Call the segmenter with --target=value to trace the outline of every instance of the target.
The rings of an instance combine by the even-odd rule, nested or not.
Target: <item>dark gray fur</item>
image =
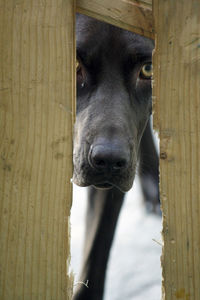
[[[89,289],[83,285],[78,285],[73,300],[102,300],[103,294],[104,282],[107,262],[120,209],[123,202],[124,195],[132,186],[136,171],[136,167],[139,161],[139,172],[145,200],[155,204],[159,202],[158,179],[158,159],[150,128],[149,120],[151,112],[151,80],[142,78],[139,73],[143,65],[152,60],[153,41],[151,40],[82,15],[77,15],[76,35],[77,41],[77,56],[80,61],[81,67],[77,75],[77,113],[74,136],[74,182],[81,186],[89,186],[84,258],[80,281],[88,282]]]

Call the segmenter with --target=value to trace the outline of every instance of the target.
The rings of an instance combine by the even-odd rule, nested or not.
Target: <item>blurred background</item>
[[[123,299],[130,300],[157,300],[161,299],[161,268],[160,264],[161,246],[162,242],[161,237],[161,216],[148,212],[144,204],[138,178],[136,178],[133,188],[127,194],[120,216],[112,248],[108,265],[106,282],[104,300],[119,300]],[[86,194],[86,188],[80,188],[74,185],[73,204],[71,214],[71,268],[75,275],[74,285],[78,280],[78,276],[81,264],[81,255],[83,247],[85,217],[86,203],[87,205]]]

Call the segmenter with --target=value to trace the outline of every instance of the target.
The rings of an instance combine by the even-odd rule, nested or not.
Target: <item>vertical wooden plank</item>
[[[200,295],[200,4],[199,0],[182,1],[166,0],[153,0],[153,10],[155,22],[156,46],[154,57],[154,94],[156,114],[155,113],[156,126],[159,130],[160,138],[160,162],[161,196],[163,215],[163,232],[164,246],[162,258],[163,276],[163,299],[168,300],[176,299],[193,300],[199,299]]]
[[[67,275],[68,269],[69,246],[68,233],[69,212],[71,204],[72,148],[72,126],[74,87],[74,39],[74,1],[52,0],[41,1],[37,0],[16,1],[12,0],[1,0],[1,56],[0,121],[0,263],[0,300],[16,299],[43,300],[54,300],[71,299],[72,279]]]

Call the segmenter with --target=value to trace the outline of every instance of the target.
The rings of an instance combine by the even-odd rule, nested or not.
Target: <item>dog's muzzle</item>
[[[135,173],[135,165],[131,156],[130,147],[124,143],[117,140],[115,141],[106,140],[98,140],[89,147],[87,154],[81,162],[74,156],[74,173],[73,182],[80,186],[87,186],[92,185],[97,188],[102,189],[109,189],[113,187],[117,187],[119,189],[124,192],[128,191],[132,185]]]

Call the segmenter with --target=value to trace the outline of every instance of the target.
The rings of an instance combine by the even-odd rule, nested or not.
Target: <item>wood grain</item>
[[[164,245],[162,257],[163,277],[163,299],[168,300],[180,299],[189,300],[198,300],[200,296],[200,22],[200,2],[196,0],[175,1],[171,0],[166,1],[154,0],[153,2],[155,25],[156,47],[154,58],[154,77],[153,90],[155,113],[155,127],[159,130],[160,138],[160,183],[163,218],[163,235]]]
[[[0,300],[45,300],[71,299],[72,281],[67,273],[68,269],[69,245],[68,237],[69,225],[69,213],[71,205],[72,147],[72,125],[74,90],[74,27],[74,6],[73,1],[50,0],[45,1],[35,0],[28,1],[1,0],[1,46],[0,60],[1,68],[0,109],[0,243]]]
[[[100,20],[120,27],[134,32],[136,33],[154,39],[153,23],[152,10],[152,4],[151,6],[152,1],[148,0],[143,1],[123,0],[77,0],[77,11]]]

